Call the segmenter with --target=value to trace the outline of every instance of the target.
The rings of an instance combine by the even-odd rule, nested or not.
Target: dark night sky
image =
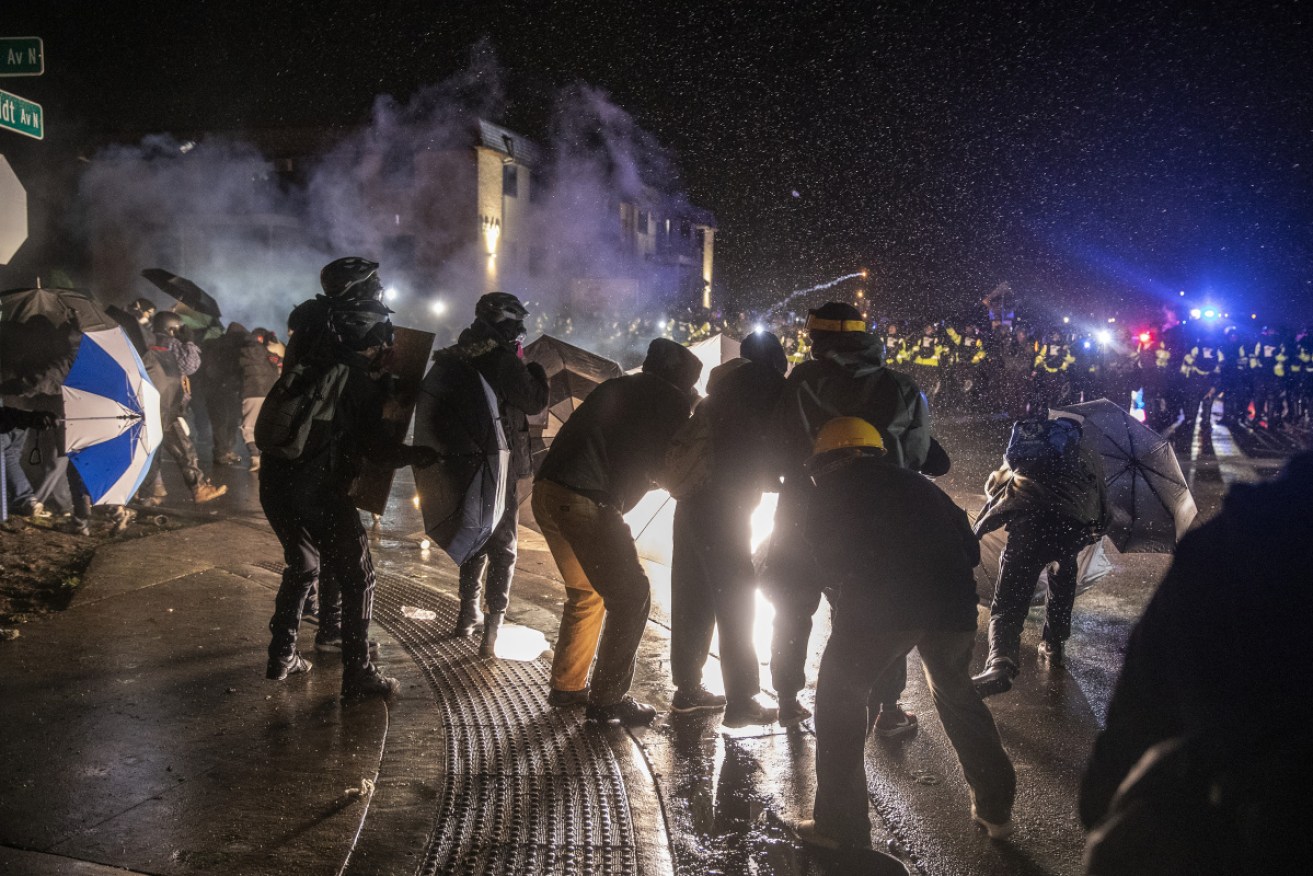
[[[785,2],[725,2],[699,4],[343,2],[72,3],[19,0],[5,4],[4,33],[45,37],[48,74],[40,80],[9,79],[0,86],[45,103],[52,146],[109,132],[361,121],[380,92],[403,97],[464,67],[473,43],[487,37],[506,71],[507,123],[533,135],[545,124],[554,89],[581,79],[604,88],[675,153],[691,198],[718,215],[718,280],[732,293],[770,300],[783,292],[870,265],[875,299],[939,311],[982,294],[1004,279],[1033,300],[1137,302],[1187,291],[1275,320],[1313,317],[1313,201],[1310,183],[1312,50],[1308,3],[1173,6],[1158,2],[1029,4]]]

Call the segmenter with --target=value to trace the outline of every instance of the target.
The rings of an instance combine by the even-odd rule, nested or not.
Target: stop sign
[[[7,264],[28,236],[27,193],[4,156],[0,154],[0,264]]]

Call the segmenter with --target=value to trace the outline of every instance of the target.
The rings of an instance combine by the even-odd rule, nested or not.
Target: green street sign
[[[12,38],[0,38],[0,77],[39,76],[44,73],[44,54],[42,38],[37,37],[16,37]]]
[[[44,116],[42,108],[39,104],[29,101],[0,89],[0,127],[40,140],[44,138]]]

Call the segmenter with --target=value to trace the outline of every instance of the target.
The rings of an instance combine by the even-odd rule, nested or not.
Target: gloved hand
[[[439,453],[432,447],[418,445],[416,446],[403,446],[402,453],[403,465],[408,465],[418,468],[425,468],[437,462],[440,457]]]

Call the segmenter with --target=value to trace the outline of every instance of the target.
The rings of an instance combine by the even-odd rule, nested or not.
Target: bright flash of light
[[[434,300],[430,305],[430,311],[434,316],[441,317],[447,312],[447,306],[445,302],[441,300]]]
[[[754,332],[761,332],[765,331],[765,326],[761,323],[756,323],[754,326]]]
[[[868,270],[864,268],[860,271],[860,276],[864,279],[868,277]]]
[[[1198,308],[1194,308],[1189,311],[1191,318],[1198,319],[1202,316],[1202,311]]]
[[[1106,329],[1096,332],[1096,338],[1099,343],[1105,345],[1111,343],[1112,339],[1112,332]]]
[[[1091,342],[1087,340],[1083,342],[1083,348],[1088,350],[1091,346]]]
[[[1142,343],[1148,343],[1151,338],[1151,334],[1148,332],[1141,332],[1138,336],[1139,341]]]
[[[1217,314],[1216,310],[1212,308],[1208,308],[1203,311],[1204,318],[1208,319],[1212,319],[1216,318]]]
[[[667,320],[663,319],[658,322],[658,329],[664,330],[667,326]]]
[[[417,494],[413,497],[412,502],[413,505],[416,509],[420,508],[420,496]]]
[[[1110,325],[1116,323],[1117,319],[1116,317],[1109,317],[1107,321]]]
[[[1070,317],[1064,315],[1063,319],[1063,323],[1066,324],[1070,324]]]
[[[398,293],[395,287],[389,287],[385,289],[384,294],[385,300],[390,301],[396,300]]]
[[[497,254],[497,249],[500,233],[500,226],[493,223],[487,223],[484,228],[484,236],[487,253],[491,258]]]
[[[1180,297],[1184,297],[1186,293],[1184,292],[1186,291],[1182,290],[1178,293]]]

